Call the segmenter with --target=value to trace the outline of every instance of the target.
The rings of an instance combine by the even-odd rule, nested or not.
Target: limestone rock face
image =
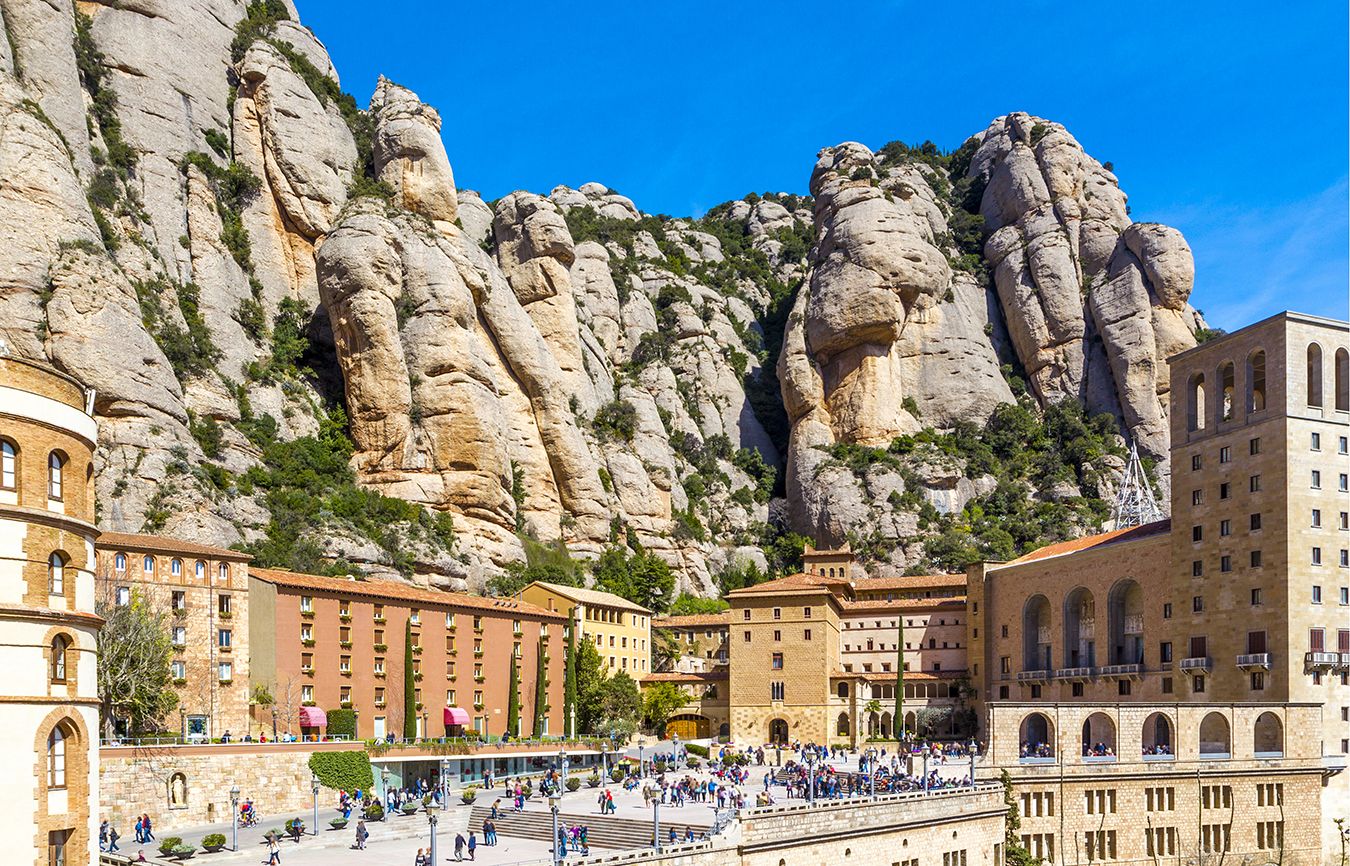
[[[456,219],[458,205],[452,172],[440,135],[441,119],[436,110],[422,103],[412,92],[381,77],[371,104],[371,110],[377,118],[377,132],[373,145],[373,157],[379,178],[395,189],[398,203],[404,208],[432,220],[452,222]]]

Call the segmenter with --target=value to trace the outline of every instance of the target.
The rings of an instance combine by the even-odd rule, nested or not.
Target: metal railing
[[[1203,672],[1209,671],[1212,667],[1212,659],[1208,657],[1191,657],[1181,659],[1180,664],[1180,669],[1184,672],[1194,671]]]
[[[1137,677],[1142,675],[1143,671],[1143,665],[1138,663],[1130,663],[1128,664],[1117,664],[1104,666],[1100,668],[1100,674],[1107,677],[1116,676],[1122,676]]]
[[[1338,665],[1340,660],[1339,654],[1335,652],[1313,651],[1305,653],[1305,665],[1312,667],[1334,667]]]
[[[1069,680],[1083,680],[1092,678],[1096,673],[1096,668],[1088,666],[1061,668],[1055,671],[1055,678]]]
[[[1236,667],[1247,669],[1253,668],[1270,669],[1272,660],[1270,653],[1250,653],[1237,655]]]

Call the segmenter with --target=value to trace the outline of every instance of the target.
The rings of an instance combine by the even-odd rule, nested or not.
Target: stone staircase
[[[559,826],[581,825],[588,827],[588,842],[591,849],[622,850],[651,847],[653,828],[652,821],[617,817],[612,815],[559,813]],[[547,842],[552,839],[552,814],[547,811],[532,811],[516,812],[506,809],[501,811],[495,823],[499,835]],[[692,829],[695,837],[700,838],[710,829],[709,825],[680,820],[679,809],[662,809],[660,826],[663,842],[667,842],[671,828],[676,831],[678,839],[683,840],[687,829]],[[469,828],[481,834],[482,823],[490,814],[490,806],[474,805],[469,821]]]

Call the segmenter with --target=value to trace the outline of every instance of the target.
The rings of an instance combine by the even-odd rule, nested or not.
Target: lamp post
[[[970,752],[970,783],[973,789],[975,782],[975,771],[977,744],[973,736],[969,745]]]
[[[552,836],[550,848],[552,855],[552,863],[556,866],[561,862],[561,852],[559,850],[559,831],[558,827],[559,813],[559,803],[560,797],[555,793],[549,795],[548,799],[552,818]]]
[[[313,799],[313,824],[311,830],[311,835],[318,836],[318,796],[320,788],[320,784],[316,774],[311,773],[311,788]]]
[[[814,804],[814,790],[815,786],[814,771],[814,760],[815,758],[813,750],[806,753],[806,762],[808,770],[808,804]]]
[[[925,794],[928,792],[929,786],[929,776],[928,771],[929,753],[927,748],[925,747],[923,751],[923,790]]]
[[[436,804],[434,803],[425,806],[429,825],[430,835],[430,863],[437,863],[437,831],[438,817]]]
[[[558,783],[558,793],[560,797],[565,787],[570,765],[568,755],[566,749],[562,748],[559,753],[559,765],[561,774]]]
[[[238,825],[239,811],[238,809],[240,790],[236,784],[229,790],[232,816],[232,851],[238,852]]]
[[[607,757],[609,749],[609,745],[608,741],[602,741],[601,747],[602,753],[602,763],[601,772],[602,780],[608,776]]]
[[[440,800],[443,808],[448,807],[448,785],[449,759],[442,757],[440,764]]]
[[[870,789],[871,796],[874,800],[876,796],[876,785],[875,787],[877,763],[875,747],[871,747],[868,751],[868,764],[870,783]]]
[[[382,796],[383,802],[382,805],[387,813],[389,796],[389,783],[390,771],[387,765],[381,767],[380,774],[382,785]]]
[[[644,744],[640,739],[639,744],[639,778],[646,778],[646,771],[644,753]]]
[[[659,795],[653,799],[653,821],[654,847],[658,854],[661,850],[661,844],[659,814],[660,799]]]

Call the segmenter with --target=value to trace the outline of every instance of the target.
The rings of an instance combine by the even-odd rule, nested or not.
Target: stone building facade
[[[512,736],[532,736],[535,687],[540,653],[544,658],[546,706],[543,734],[562,733],[565,616],[524,602],[423,589],[396,582],[335,578],[256,568],[250,570],[250,635],[252,683],[266,685],[273,695],[279,729],[307,737],[326,733],[326,709],[355,709],[357,736],[363,738],[402,737],[404,729],[405,636],[410,629],[417,736],[454,736],[471,732],[499,735],[507,731],[511,666],[517,669],[521,724]]]
[[[655,618],[650,622],[653,642],[652,668],[655,673],[675,671],[691,673],[725,670],[729,662],[730,612],[724,611],[720,613]],[[663,655],[659,641],[672,650],[669,657]]]
[[[1197,773],[1232,789],[1230,796],[1262,816],[1279,806],[1288,817],[1224,830],[1205,813],[1182,820],[1187,832],[1163,833],[1152,849],[1121,841],[1109,859],[1216,853],[1316,859],[1316,850],[1340,850],[1333,818],[1350,816],[1346,755],[1350,748],[1350,587],[1350,347],[1345,323],[1286,312],[1171,358],[1171,519],[1052,545],[1005,564],[975,565],[969,573],[971,667],[997,768],[1010,768],[1024,796],[1040,759],[1093,765],[1072,768],[1079,776],[1110,772],[1135,811],[1151,788],[1195,789]],[[1225,835],[1221,844],[1192,832],[1199,826]],[[1073,841],[1060,832],[1057,845]]]
[[[6,840],[6,862],[41,865],[53,862],[88,863],[97,858],[97,834],[99,706],[96,669],[97,633],[103,621],[95,614],[95,525],[93,454],[99,432],[92,414],[93,396],[77,381],[46,366],[0,355],[0,668],[6,671],[0,704],[0,752],[7,795],[5,808],[0,811],[0,831]]]
[[[844,577],[856,573],[848,563],[835,557],[830,566],[814,562],[807,553],[803,573],[730,592],[729,652],[730,664],[731,735],[738,740],[825,742],[855,745],[869,738],[893,739],[898,725],[939,737],[961,734],[960,722],[970,716],[964,702],[969,688],[966,666],[967,625],[963,575],[908,576],[899,578]]]
[[[101,597],[117,601],[135,592],[166,615],[173,650],[172,675],[179,702],[175,723],[185,739],[216,739],[228,734],[236,738],[262,730],[250,719],[250,678],[248,554],[154,535],[102,533],[97,544],[97,583]]]

